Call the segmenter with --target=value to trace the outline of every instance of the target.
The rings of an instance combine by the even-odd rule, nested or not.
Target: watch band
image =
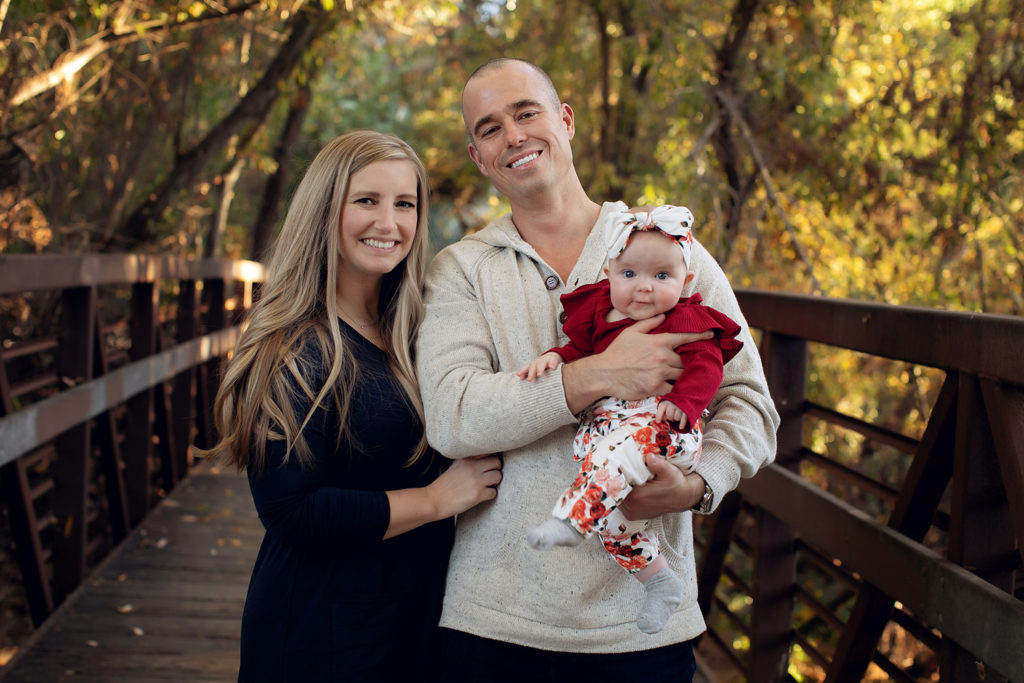
[[[711,510],[713,499],[713,492],[709,484],[705,483],[703,496],[697,504],[690,509],[701,514],[709,514]]]

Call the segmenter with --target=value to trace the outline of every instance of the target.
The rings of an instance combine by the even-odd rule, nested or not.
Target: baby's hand
[[[687,416],[680,408],[670,401],[666,400],[661,400],[657,406],[656,417],[657,421],[678,422],[680,430],[685,430],[687,423]]]
[[[521,378],[530,381],[543,375],[546,371],[554,369],[560,365],[563,360],[561,356],[554,352],[548,352],[535,359],[515,373]]]

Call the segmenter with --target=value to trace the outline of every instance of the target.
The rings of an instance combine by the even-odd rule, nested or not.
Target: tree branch
[[[170,30],[191,30],[244,13],[258,5],[257,0],[251,0],[237,7],[231,8],[224,12],[209,13],[181,22],[169,22],[158,20],[134,24],[131,30],[125,31],[106,30],[85,40],[79,48],[65,52],[56,59],[52,67],[23,81],[15,86],[6,108],[13,108],[52,89],[61,83],[69,80],[95,58],[112,47],[138,41],[155,31]]]
[[[279,209],[293,165],[294,149],[301,135],[301,128],[307,114],[312,96],[311,82],[316,69],[312,69],[304,81],[299,91],[292,99],[287,117],[274,151],[276,170],[267,181],[258,214],[252,229],[252,244],[249,258],[258,261],[264,260],[273,234],[273,228],[279,213]]]
[[[247,132],[239,133],[245,126],[262,122],[279,94],[281,87],[317,36],[330,27],[324,9],[317,5],[306,10],[297,12],[293,17],[289,36],[260,79],[236,105],[232,111],[212,128],[205,138],[186,151],[176,156],[173,167],[164,181],[126,220],[121,231],[126,239],[136,243],[147,242],[151,237],[150,226],[167,208],[175,194],[192,183],[211,158],[227,145],[232,136],[240,134],[243,139],[253,134],[255,126]]]
[[[795,228],[791,223],[777,196],[772,179],[760,150],[750,131],[749,127],[735,102],[734,98],[723,90],[716,93],[718,98],[728,109],[731,117],[738,126],[752,156],[769,198],[782,221],[791,239],[798,257],[806,266],[814,292],[823,293],[823,288],[813,273],[813,266],[797,235]]]

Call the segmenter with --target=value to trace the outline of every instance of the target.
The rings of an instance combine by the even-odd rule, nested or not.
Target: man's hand
[[[696,472],[686,475],[664,458],[656,455],[648,455],[644,461],[654,477],[643,485],[634,487],[619,508],[623,515],[629,520],[654,518],[664,514],[689,510],[699,502],[704,494],[705,480]]]
[[[562,375],[567,404],[572,413],[578,413],[600,397],[609,396],[627,400],[633,400],[668,393],[682,369],[682,363],[675,349],[679,345],[713,337],[713,332],[647,334],[663,322],[664,314],[635,323],[624,329],[605,351],[573,362],[563,366]]]

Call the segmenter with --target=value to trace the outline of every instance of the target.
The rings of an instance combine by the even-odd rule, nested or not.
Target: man
[[[697,605],[690,508],[713,512],[723,495],[773,459],[778,416],[769,396],[757,351],[724,273],[697,242],[691,256],[695,278],[684,295],[699,291],[707,303],[742,324],[743,351],[726,365],[724,381],[710,408],[700,463],[688,476],[658,458],[647,463],[656,478],[633,491],[621,509],[629,519],[650,518],[670,565],[686,586],[680,607],[657,635],[642,634],[634,624],[644,588],[609,559],[597,541],[554,552],[538,552],[527,546],[526,531],[550,515],[551,503],[578,469],[571,456],[578,412],[605,395],[631,400],[666,393],[681,370],[675,347],[702,336],[677,334],[646,335],[662,318],[633,324],[604,352],[573,362],[528,383],[514,373],[541,352],[562,343],[559,295],[600,278],[605,255],[602,233],[594,228],[602,214],[624,204],[595,204],[582,187],[573,164],[574,114],[539,67],[521,60],[499,59],[482,66],[469,78],[463,93],[463,114],[470,137],[469,154],[478,167],[509,200],[512,212],[438,254],[427,278],[427,314],[417,341],[417,363],[431,445],[452,459],[490,452],[504,453],[503,480],[496,500],[459,515],[442,619],[447,681],[468,681],[585,679],[591,675],[677,681],[692,678],[694,663],[690,642],[706,628]]]

